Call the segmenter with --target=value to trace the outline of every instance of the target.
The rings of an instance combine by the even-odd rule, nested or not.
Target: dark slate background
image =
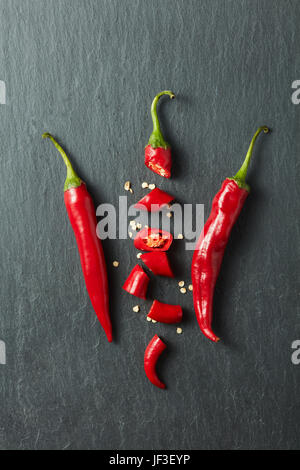
[[[6,341],[8,365],[0,366],[0,449],[267,449],[294,449],[299,447],[300,368],[291,363],[291,342],[300,338],[299,281],[300,233],[299,229],[300,107],[291,103],[291,83],[300,77],[300,3],[295,0],[140,0],[0,0],[0,79],[6,82],[8,104],[0,106],[1,122],[1,230],[0,339]],[[149,324],[144,317],[152,301],[140,302],[121,290],[121,285],[137,259],[131,240],[104,241],[110,279],[111,307],[116,342],[109,345],[94,314],[84,286],[76,247],[63,202],[64,165],[50,143],[41,139],[42,132],[51,131],[67,149],[78,172],[86,181],[96,203],[109,202],[117,205],[125,181],[130,179],[136,192],[129,198],[133,202],[146,193],[139,187],[142,181],[154,182],[175,195],[180,202],[204,203],[207,217],[213,197],[225,177],[233,175],[239,167],[255,129],[262,124],[270,125],[273,134],[259,138],[249,176],[252,192],[231,237],[216,290],[214,328],[223,340],[217,346],[204,338],[195,322],[191,294],[181,295],[175,281],[152,279],[151,296],[165,301],[182,303],[184,310],[183,335],[177,335],[175,326]],[[165,99],[160,104],[160,119],[174,152],[174,179],[161,180],[143,166],[143,149],[151,132],[150,105],[155,94],[166,87],[177,93],[176,101]],[[167,392],[156,389],[145,379],[143,368],[144,347],[156,332],[168,343],[168,350],[160,360],[159,374],[168,386]],[[177,269],[177,279],[189,280],[192,253],[184,251],[184,241],[174,243],[173,262]],[[143,309],[138,315],[131,310],[138,302]],[[120,269],[111,268],[114,258],[120,260]]]

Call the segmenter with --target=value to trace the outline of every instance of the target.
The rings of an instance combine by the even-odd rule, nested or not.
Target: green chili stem
[[[175,94],[171,91],[170,90],[166,90],[161,92],[156,95],[152,103],[151,108],[151,115],[153,123],[153,131],[151,135],[149,140],[148,145],[150,145],[154,148],[160,147],[167,148],[169,147],[169,145],[164,139],[161,130],[160,125],[157,114],[157,103],[161,96],[165,95],[169,95],[170,99],[174,99],[175,98]]]
[[[44,133],[41,138],[49,138],[52,142],[61,155],[65,164],[67,168],[67,175],[65,183],[64,188],[65,191],[71,188],[77,187],[81,185],[82,181],[79,177],[74,170],[70,161],[64,150],[58,143],[50,133]]]
[[[246,181],[247,172],[250,162],[255,142],[259,134],[263,131],[264,133],[268,133],[269,132],[269,128],[265,126],[263,126],[258,128],[252,139],[247,153],[244,161],[241,167],[234,177],[233,179],[238,183],[240,187],[245,187],[247,186]]]

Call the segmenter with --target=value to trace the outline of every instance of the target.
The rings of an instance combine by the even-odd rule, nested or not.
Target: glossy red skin
[[[139,250],[151,252],[167,251],[170,247],[172,243],[173,239],[173,238],[172,234],[166,231],[161,230],[154,228],[143,228],[136,236],[134,240],[134,246]],[[151,247],[147,245],[144,241],[144,239],[147,239],[151,234],[155,234],[157,233],[161,234],[160,235],[160,236],[165,237],[166,240],[163,246],[159,247]]]
[[[144,369],[147,377],[152,384],[162,389],[166,389],[166,385],[162,382],[159,379],[156,372],[156,364],[159,358],[162,353],[166,348],[166,344],[156,335],[155,335],[150,342],[147,347],[145,351],[144,358]]]
[[[248,191],[240,188],[234,180],[226,179],[223,183],[221,188],[214,198],[212,204],[212,209],[210,215],[198,240],[192,262],[192,276],[194,307],[200,328],[206,337],[215,342],[220,340],[211,329],[213,308],[213,298],[216,281],[219,273],[225,249],[232,229],[238,217],[248,195]]]
[[[150,270],[156,275],[174,278],[174,275],[170,266],[168,258],[165,252],[159,251],[161,252],[150,252],[142,254],[141,259]]]
[[[94,205],[91,197],[87,190],[86,186],[83,182],[79,187],[71,188],[64,192],[64,199],[67,211],[76,239],[80,256],[82,269],[87,289],[90,299],[96,314],[106,334],[108,341],[112,342],[112,328],[109,311],[109,298],[107,274],[105,260],[101,242],[96,233],[97,222],[96,218]]]
[[[167,193],[168,192],[163,191],[158,188],[156,188],[151,191],[139,201],[136,203],[134,207],[141,210],[145,210],[149,212],[156,212],[160,210],[163,206],[169,203],[174,200],[174,197]]]
[[[133,269],[124,284],[122,288],[129,293],[139,298],[146,299],[146,295],[149,282],[149,278],[141,266],[137,265]]]
[[[172,159],[171,154],[171,149],[169,148],[165,149],[161,147],[154,148],[150,145],[145,146],[145,165],[151,170],[163,177],[170,178],[171,176]]]
[[[172,305],[164,303],[154,300],[154,301],[148,314],[148,317],[159,322],[169,324],[178,323],[182,321],[182,309],[180,305]]]

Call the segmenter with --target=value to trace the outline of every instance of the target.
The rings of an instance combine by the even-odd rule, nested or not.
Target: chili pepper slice
[[[171,174],[171,170],[172,162],[170,145],[164,140],[161,130],[160,125],[157,114],[157,103],[160,97],[164,95],[169,95],[171,99],[175,98],[174,92],[168,90],[167,91],[163,91],[156,95],[152,103],[151,110],[151,115],[153,123],[153,131],[150,137],[148,144],[145,148],[145,164],[149,169],[163,177],[170,178]]]
[[[112,342],[112,329],[109,311],[109,299],[107,275],[104,255],[100,239],[97,237],[96,230],[97,223],[94,205],[91,197],[87,190],[85,183],[79,177],[75,172],[65,152],[62,148],[56,141],[51,134],[45,133],[42,138],[49,138],[53,143],[61,155],[67,168],[67,175],[64,187],[64,200],[67,211],[75,236],[78,247],[82,269],[87,289],[90,299],[96,314],[106,334],[108,341]]]
[[[174,278],[174,275],[169,263],[167,255],[165,252],[159,251],[161,252],[150,252],[142,254],[141,259],[145,264],[153,273],[153,274],[168,277]]]
[[[178,323],[182,321],[182,309],[180,305],[173,305],[165,303],[160,302],[155,299],[149,311],[148,317],[159,322],[164,323],[172,324],[173,323]]]
[[[135,205],[134,207],[141,210],[145,210],[149,212],[156,212],[160,210],[164,206],[174,200],[174,197],[166,192],[159,189],[160,188],[156,188],[151,191],[139,201]]]
[[[146,294],[149,282],[149,278],[141,266],[137,265],[133,269],[124,284],[122,288],[129,293],[139,298],[146,299]]]
[[[266,133],[270,131],[267,127],[260,127],[256,132],[251,142],[243,165],[234,177],[225,179],[219,191],[214,198],[212,204],[212,210],[199,238],[197,243],[192,262],[192,277],[194,306],[197,318],[200,328],[206,337],[215,342],[219,340],[211,328],[214,289],[221,265],[225,249],[232,229],[239,215],[245,201],[249,193],[250,188],[246,182],[246,176],[251,157],[253,150],[254,144],[259,134],[263,131]]]
[[[160,339],[158,335],[155,335],[150,342],[147,347],[145,351],[144,358],[144,369],[147,377],[152,384],[162,389],[166,389],[166,385],[162,382],[160,380],[157,375],[156,370],[156,364],[159,358],[162,353],[166,348],[166,344]]]
[[[134,245],[138,250],[147,251],[167,251],[170,247],[173,240],[173,236],[169,232],[161,230],[154,228],[143,228],[136,236],[134,240]]]

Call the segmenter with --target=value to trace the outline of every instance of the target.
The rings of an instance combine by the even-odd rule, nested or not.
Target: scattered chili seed
[[[157,321],[153,319],[152,320],[151,319],[152,323],[157,323]]]
[[[182,334],[183,331],[182,328],[178,327],[176,331],[177,331],[177,334]]]
[[[141,223],[137,223],[136,226],[137,229],[141,229],[142,228],[142,224]]]
[[[137,225],[136,224],[135,220],[131,220],[130,223],[131,226]]]
[[[172,218],[172,214],[173,213],[169,212],[165,215],[169,218]]]
[[[146,318],[148,322],[151,322],[151,318],[147,316],[147,318]]]
[[[148,183],[147,182],[143,182],[142,184],[142,188],[144,189],[148,188]]]
[[[156,188],[156,185],[154,184],[149,184],[148,186],[150,190],[152,190]]]
[[[130,193],[133,194],[133,192],[134,192],[132,188],[129,188]]]
[[[183,234],[178,234],[177,239],[183,239],[184,238]]]
[[[138,312],[140,311],[140,307],[141,306],[137,305],[133,307],[133,311],[137,313]]]
[[[124,185],[124,189],[127,191],[129,191],[131,187],[131,182],[130,181],[126,181]]]
[[[113,265],[114,267],[118,267],[119,266],[119,262],[117,261],[113,261]]]
[[[132,232],[129,232],[129,236],[131,239],[133,235]]]
[[[181,281],[178,283],[179,287],[183,287],[185,284],[185,282],[183,281]]]
[[[193,291],[193,286],[191,283],[188,287],[189,290],[192,291]]]
[[[137,256],[138,259],[140,259],[142,255],[142,253],[138,253]]]
[[[183,286],[180,290],[181,293],[184,294],[187,292],[186,288],[184,287]]]

